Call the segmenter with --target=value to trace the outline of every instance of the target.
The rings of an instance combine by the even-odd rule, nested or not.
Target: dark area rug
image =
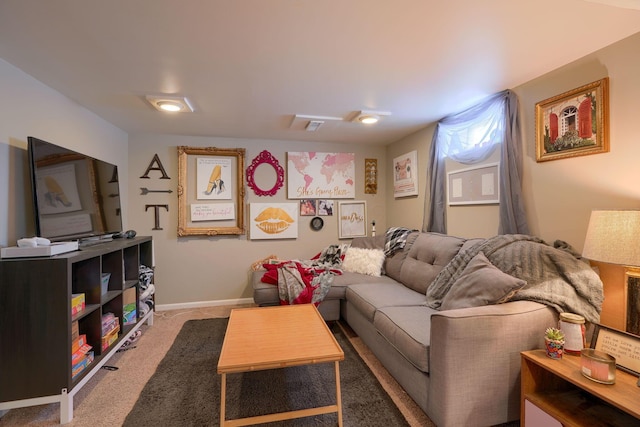
[[[220,394],[220,378],[216,370],[218,360],[228,319],[187,320],[173,344],[144,388],[138,400],[124,422],[124,426],[152,425],[157,426],[219,426]],[[335,404],[335,383],[333,362],[313,365],[227,375],[227,419],[238,418]],[[345,354],[345,360],[340,363],[341,386],[343,409],[343,422],[345,426],[408,426],[407,422],[337,324],[331,324],[331,329]],[[337,425],[337,414],[326,414],[316,416],[261,425],[280,426],[326,426]]]

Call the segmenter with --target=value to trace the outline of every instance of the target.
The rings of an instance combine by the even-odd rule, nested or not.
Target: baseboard
[[[242,305],[253,304],[254,302],[253,298],[241,298],[239,299],[222,300],[212,301],[203,301],[183,303],[167,304],[156,305],[155,310],[158,311],[163,311],[183,309],[198,308],[210,307],[219,306],[225,306]]]

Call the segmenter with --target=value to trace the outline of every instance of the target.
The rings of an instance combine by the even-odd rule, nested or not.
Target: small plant
[[[565,337],[563,331],[557,328],[553,327],[550,327],[546,329],[545,333],[545,337],[550,340],[557,341],[563,341]]]

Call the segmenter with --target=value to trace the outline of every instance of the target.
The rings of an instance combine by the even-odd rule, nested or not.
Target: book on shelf
[[[72,356],[71,360],[72,366],[74,366],[84,358],[85,356],[92,348],[89,344],[84,344],[76,351],[72,354]]]
[[[123,321],[124,325],[132,325],[137,322],[136,293],[136,288],[132,287],[125,290],[123,296]]]
[[[83,370],[93,362],[94,358],[94,351],[90,351],[85,354],[84,355],[82,359],[75,365],[72,366],[72,379],[75,379],[76,376],[80,374]]]
[[[79,335],[79,325],[77,320],[72,322],[71,333],[72,342],[76,341],[78,339]]]
[[[101,347],[102,351],[106,350],[112,344],[117,340],[120,329],[119,325],[117,325],[115,329],[114,329],[106,335],[103,335],[101,342]]]
[[[83,335],[79,335],[79,336],[76,340],[72,341],[72,353],[74,353],[80,349],[83,345],[87,344],[86,334],[81,334]]]
[[[103,337],[110,333],[112,331],[117,328],[119,328],[119,319],[118,317],[114,317],[108,322],[107,323],[103,322],[102,325],[102,335]]]
[[[108,313],[103,314],[101,319],[103,331],[106,328],[115,321],[116,317],[115,316],[112,312],[108,312]]]
[[[83,293],[78,293],[76,294],[72,294],[71,307],[72,305],[72,316],[74,316],[79,313],[83,310],[85,309],[85,294]]]

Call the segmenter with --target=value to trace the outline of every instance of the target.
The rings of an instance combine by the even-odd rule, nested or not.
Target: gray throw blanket
[[[460,252],[447,264],[430,285],[426,294],[428,307],[439,309],[443,298],[467,265],[479,252],[483,252],[493,265],[505,273],[528,282],[511,300],[531,300],[551,306],[559,312],[572,312],[583,316],[587,321],[597,323],[604,299],[602,282],[593,269],[584,261],[576,257],[568,245],[561,249],[550,246],[537,237],[525,235],[498,235],[477,244],[466,250]]]

